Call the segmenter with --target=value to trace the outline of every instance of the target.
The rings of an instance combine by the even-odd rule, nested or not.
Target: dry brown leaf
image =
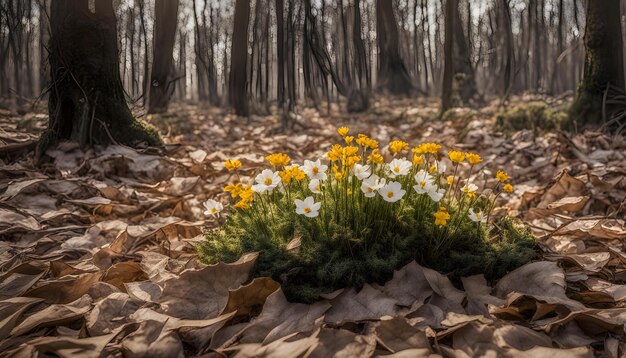
[[[48,303],[68,303],[76,300],[87,293],[91,285],[99,280],[102,273],[96,272],[94,273],[87,273],[75,276],[74,275],[68,276],[52,281],[47,282],[25,293],[26,296],[43,298]]]
[[[553,297],[560,298],[566,298],[565,291],[566,284],[563,271],[555,262],[542,261],[527,264],[511,272],[502,278],[497,284],[495,288],[495,295],[503,299],[507,295],[514,292],[532,295]]]
[[[236,316],[245,316],[250,314],[255,307],[261,307],[269,295],[280,288],[280,284],[269,278],[265,277],[255,278],[252,282],[229,292],[228,302],[220,314],[224,314],[236,311]]]
[[[285,297],[283,292],[279,289],[270,295],[267,299],[262,311],[258,317],[253,320],[245,329],[242,334],[241,343],[268,343],[290,335],[296,333],[309,333],[314,329],[316,320],[321,317],[331,306],[325,302],[317,302],[311,305],[296,303],[289,303]]]
[[[11,330],[10,335],[13,336],[18,336],[27,333],[32,330],[44,327],[64,325],[65,324],[74,321],[83,317],[83,315],[91,309],[91,300],[88,295],[84,295],[75,301],[68,304],[54,304],[25,318],[20,324]]]
[[[126,262],[119,262],[108,268],[101,278],[102,281],[110,284],[118,288],[123,291],[125,290],[124,283],[138,281],[147,280],[148,278],[146,274],[142,270],[138,262],[128,261]]]
[[[365,283],[362,289],[358,292],[353,288],[344,291],[330,302],[332,306],[326,315],[325,322],[330,323],[353,322],[357,321],[378,319],[384,316],[394,316],[401,311],[397,304],[396,300],[388,296],[383,292]]]
[[[372,356],[376,347],[376,339],[371,335],[359,335],[347,330],[341,329],[322,328],[317,337],[318,343],[316,347],[308,352],[307,356],[313,358],[336,357],[368,357]]]
[[[162,294],[158,301],[164,306],[166,313],[178,318],[189,319],[204,319],[216,317],[228,302],[228,294],[229,290],[237,288],[248,279],[248,275],[256,260],[258,253],[251,253],[243,256],[238,261],[229,264],[220,263],[197,270],[188,270],[182,273],[179,278],[175,278],[165,281]]]
[[[424,332],[410,325],[406,319],[401,317],[396,317],[386,320],[381,320],[375,329],[375,333],[378,343],[393,353],[409,349],[418,348],[427,349],[430,353],[430,344],[428,338]]]
[[[15,297],[0,301],[0,340],[4,339],[9,336],[11,331],[20,320],[23,314],[34,305],[43,302],[43,299],[22,297]]]
[[[423,267],[413,261],[400,269],[401,270],[394,271],[393,278],[384,285],[383,290],[387,295],[395,299],[399,305],[410,307],[416,302],[423,303],[426,299],[432,295],[433,291],[429,283],[424,274]]]

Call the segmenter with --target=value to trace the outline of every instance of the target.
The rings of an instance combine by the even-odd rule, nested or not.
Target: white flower
[[[435,202],[439,202],[443,197],[445,193],[445,189],[441,188],[440,190],[436,185],[432,184],[428,184],[425,188],[427,195]]]
[[[280,176],[279,176],[278,172],[274,172],[269,169],[265,169],[259,174],[255,178],[256,184],[252,186],[252,190],[259,193],[262,193],[266,191],[271,191],[278,186],[281,182]]]
[[[319,216],[319,210],[321,206],[321,203],[316,203],[313,198],[314,197],[309,196],[303,200],[295,199],[296,211],[297,214],[304,215],[311,218]]]
[[[312,192],[316,194],[320,194],[322,193],[321,188],[321,181],[318,179],[312,179],[309,184],[308,187],[311,191]]]
[[[428,173],[424,170],[420,170],[415,174],[414,178],[417,185],[413,186],[413,187],[418,194],[423,194],[427,192],[426,187],[432,184],[433,180],[433,177]]]
[[[478,188],[475,184],[471,183],[468,183],[462,187],[461,190],[466,193],[468,197],[474,197],[476,192],[478,189]]]
[[[486,223],[487,219],[480,210],[478,211],[474,210],[476,209],[471,209],[469,215],[468,215],[471,220],[475,222]]]
[[[400,182],[393,181],[380,188],[379,192],[383,199],[388,202],[395,202],[401,199],[405,195],[406,191],[402,189]]]
[[[363,180],[367,178],[371,175],[371,169],[369,165],[363,165],[356,163],[358,164],[355,164],[352,170],[354,174],[359,180]]]
[[[208,199],[207,201],[202,204],[205,208],[204,215],[208,216],[211,215],[216,215],[223,210],[223,206],[222,203],[212,199]]]
[[[386,179],[378,177],[376,174],[372,174],[370,177],[362,181],[361,188],[362,192],[363,192],[365,197],[369,197],[370,198],[375,196],[377,191],[385,185]]]
[[[304,161],[304,165],[300,168],[307,174],[307,176],[311,179],[327,180],[326,170],[328,169],[328,166],[322,164],[320,158],[314,162],[307,160]]]
[[[400,176],[408,174],[412,166],[411,162],[403,158],[395,158],[391,162],[387,164],[387,169],[390,174],[394,177],[396,176]]]

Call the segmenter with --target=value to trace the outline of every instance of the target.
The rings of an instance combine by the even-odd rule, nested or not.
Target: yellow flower
[[[241,167],[242,165],[241,161],[229,159],[224,164],[226,168],[228,171],[232,171],[237,169]]]
[[[250,204],[247,200],[243,200],[243,199],[233,205],[233,207],[241,209],[248,209],[250,208]]]
[[[347,136],[347,135],[349,132],[349,128],[344,126],[345,127],[342,127],[338,128],[337,132],[343,137]]]
[[[338,181],[342,180],[343,176],[344,175],[340,172],[336,172],[334,175],[335,179]]]
[[[414,165],[419,165],[423,164],[424,160],[424,157],[421,155],[414,154],[412,161]]]
[[[287,155],[283,153],[275,153],[277,154],[272,154],[267,156],[266,158],[271,165],[275,167],[281,166],[285,166],[290,162],[291,158]]]
[[[511,178],[510,177],[506,172],[499,170],[496,174],[496,179],[501,182],[504,182]]]
[[[454,177],[453,176],[449,176],[446,178],[448,185],[452,185],[454,181]]]
[[[434,143],[425,143],[421,144],[417,147],[413,148],[412,151],[417,154],[437,154],[441,148],[441,145]]]
[[[435,218],[435,225],[441,226],[446,225],[448,219],[449,221],[450,217],[450,214],[448,214],[445,207],[440,207],[438,212],[437,212],[433,214]]]
[[[409,144],[403,141],[397,140],[389,143],[389,148],[392,153],[395,154],[399,153],[403,151],[408,150]]]
[[[354,146],[347,146],[343,148],[343,156],[346,157],[353,156],[357,154],[359,149],[358,147]]]
[[[227,185],[224,189],[224,192],[230,192],[232,198],[237,198],[240,194],[243,189],[243,187],[241,183],[236,183],[238,184],[231,184]]]
[[[280,176],[283,183],[287,184],[291,183],[292,179],[299,181],[303,180],[306,176],[306,173],[301,169],[297,166],[293,165],[289,167],[287,167],[282,171],[279,172],[279,176]]]
[[[429,168],[429,173],[433,173],[437,171],[437,166],[435,165],[431,165]]]
[[[452,162],[460,163],[464,161],[465,157],[465,154],[459,151],[450,151],[448,154],[449,157]]]
[[[294,177],[297,181],[301,181],[306,177],[306,173],[303,170],[298,167],[295,167],[295,166],[291,168],[293,179]]]
[[[503,190],[509,193],[513,192],[513,186],[510,184],[505,184],[503,188]]]
[[[331,161],[338,161],[341,157],[343,154],[343,149],[341,145],[337,144],[335,144],[327,154],[327,158]]]
[[[358,139],[357,137],[356,142],[359,146],[366,147],[370,139],[370,138],[363,134],[358,134]]]
[[[339,166],[337,165],[333,165],[332,168],[333,173],[335,173],[339,172]]]
[[[354,139],[354,136],[345,136],[344,139],[346,143],[346,144],[350,144]]]
[[[352,191],[349,187],[347,190],[347,195],[350,196],[354,193]]]
[[[368,157],[368,162],[375,164],[383,164],[384,162],[384,158],[379,153],[378,149],[374,149],[370,155]]]
[[[379,145],[379,142],[373,139],[369,138],[366,143],[366,146],[370,148],[371,149],[378,149]]]
[[[361,161],[361,156],[355,155],[353,156],[347,157],[343,162],[344,167],[352,168],[354,165],[355,164]]]
[[[292,177],[291,171],[287,170],[283,170],[278,173],[281,178],[281,180],[284,184],[288,184],[291,183]]]
[[[250,185],[247,185],[240,191],[239,196],[241,199],[246,201],[251,202],[254,200],[254,191],[252,190]]]
[[[467,152],[469,153],[465,153],[467,159],[470,164],[473,165],[478,164],[482,162],[482,158],[477,154]]]

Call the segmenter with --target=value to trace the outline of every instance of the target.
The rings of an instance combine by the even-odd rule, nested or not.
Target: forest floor
[[[32,113],[20,116],[0,111],[0,357],[46,355],[93,357],[124,354],[166,357],[187,355],[286,356],[367,356],[393,354],[409,358],[437,354],[445,356],[586,357],[603,353],[608,357],[624,356],[626,314],[626,140],[595,132],[576,134],[527,130],[502,133],[494,129],[498,108],[495,102],[479,110],[461,109],[438,121],[436,101],[411,102],[398,100],[378,102],[369,112],[356,116],[336,114],[329,117],[309,108],[296,116],[301,126],[291,134],[280,133],[276,116],[240,118],[191,105],[174,105],[170,114],[149,120],[164,132],[166,148],[137,150],[121,146],[96,147],[83,153],[75,144],[63,143],[46,151],[40,166],[34,166],[34,153],[25,151],[46,125],[47,115]],[[202,231],[217,224],[203,216],[202,201],[215,196],[230,178],[222,163],[229,158],[240,158],[248,175],[262,167],[265,154],[281,151],[290,154],[295,162],[322,155],[336,139],[336,128],[341,124],[385,142],[398,137],[412,144],[430,141],[482,154],[489,170],[505,169],[512,176],[516,194],[501,203],[508,213],[524,221],[538,240],[542,259],[519,268],[490,286],[480,275],[464,279],[462,287],[454,287],[444,275],[412,263],[399,270],[385,286],[367,285],[359,292],[346,288],[311,305],[288,303],[276,282],[269,279],[246,280],[256,255],[247,255],[235,263],[206,266],[198,262],[193,244],[203,239]],[[562,100],[545,98],[551,107],[562,105]],[[530,98],[514,99],[513,106],[525,104]]]

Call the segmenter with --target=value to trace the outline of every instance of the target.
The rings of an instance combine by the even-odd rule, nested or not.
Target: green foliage
[[[496,118],[496,124],[499,129],[509,132],[513,131],[517,131],[525,129],[530,129],[534,131],[543,130],[553,130],[561,128],[562,123],[566,121],[568,116],[566,111],[552,108],[543,102],[529,102],[529,103],[509,108],[500,112]]]
[[[198,246],[201,260],[207,263],[236,261],[243,253],[255,251],[261,252],[251,277],[268,276],[281,283],[288,298],[293,301],[311,302],[321,294],[331,292],[339,288],[351,286],[359,287],[366,283],[384,283],[392,277],[394,271],[414,259],[419,263],[450,275],[453,282],[464,276],[482,273],[491,281],[535,258],[535,243],[530,234],[512,219],[504,218],[489,233],[489,227],[468,220],[452,221],[449,226],[443,228],[435,226],[430,218],[424,218],[415,209],[415,205],[406,205],[398,215],[388,217],[387,230],[383,232],[355,232],[352,227],[331,223],[325,233],[311,219],[297,214],[293,211],[275,211],[267,226],[264,218],[256,218],[247,211],[239,210],[230,215],[222,227],[208,232],[205,241]],[[290,250],[286,248],[292,240],[300,240],[300,246]],[[442,240],[444,232],[449,236],[447,240]],[[459,208],[452,208],[451,215]]]

